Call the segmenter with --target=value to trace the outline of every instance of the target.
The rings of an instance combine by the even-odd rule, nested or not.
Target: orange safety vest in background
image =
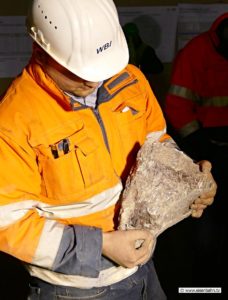
[[[219,41],[215,31],[219,25],[224,19],[228,18],[228,13],[225,13],[215,21],[209,31],[205,32],[194,38],[178,53],[173,65],[173,69],[171,79],[171,85],[166,99],[165,110],[167,118],[174,129],[176,129],[181,137],[185,137],[196,131],[201,127],[206,128],[228,126],[228,60],[226,59],[216,51]]]
[[[165,133],[166,125],[159,105],[142,73],[135,67],[130,65],[120,73],[105,82],[98,92],[98,104],[96,109],[79,104],[71,105],[70,100],[41,69],[38,65],[32,61],[23,72],[11,85],[1,103],[0,108],[0,164],[1,168],[0,185],[0,250],[16,257],[21,260],[46,269],[50,269],[56,256],[65,225],[74,224],[99,227],[104,231],[111,231],[115,228],[114,220],[117,204],[122,188],[121,179],[125,180],[134,161],[136,153],[148,135],[158,141]]]

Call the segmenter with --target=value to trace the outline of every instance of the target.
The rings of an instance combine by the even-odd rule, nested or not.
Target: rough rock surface
[[[192,159],[176,148],[175,144],[171,142],[154,142],[148,139],[138,153],[136,163],[128,177],[125,188],[122,195],[122,199],[119,222],[119,229],[125,230],[128,229],[149,229],[156,238],[161,232],[185,218],[191,214],[189,207],[203,191],[208,191],[213,183],[206,175],[199,170],[199,166],[192,161]]]

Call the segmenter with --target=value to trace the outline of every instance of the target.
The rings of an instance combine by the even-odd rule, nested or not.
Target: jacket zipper
[[[101,129],[103,138],[107,149],[110,154],[110,149],[107,136],[103,121],[100,115],[98,108],[91,108],[91,109],[93,112],[98,122]]]

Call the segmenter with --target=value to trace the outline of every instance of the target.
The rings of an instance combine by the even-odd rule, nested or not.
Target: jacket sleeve
[[[46,199],[40,195],[41,187],[41,182],[40,173],[36,161],[36,156],[30,147],[25,148],[19,145],[5,134],[0,133],[0,240],[0,250],[9,254],[25,262],[58,272],[73,275],[78,275],[94,277],[98,276],[100,269],[101,258],[102,236],[101,230],[97,228],[84,226],[66,225],[46,216],[44,217],[39,209],[39,205],[42,201],[48,203]]]
[[[166,127],[166,121],[163,114],[161,107],[156,98],[154,94],[148,81],[140,71],[140,73],[139,78],[142,83],[141,88],[144,90],[145,96],[147,100],[146,115],[146,119],[147,137],[152,139],[155,141],[161,141],[165,140],[170,139],[170,137],[166,132],[167,128]]]
[[[173,69],[171,77],[171,84],[165,102],[165,112],[171,131],[181,149],[194,159],[197,160],[206,159],[210,159],[213,146],[210,142],[209,137],[208,137],[199,120],[199,116],[202,98],[203,90],[205,90],[204,57],[207,53],[203,53],[205,47],[199,47],[204,42],[200,38],[196,38],[178,53],[173,65]]]
[[[170,87],[166,97],[165,106],[165,112],[167,119],[171,126],[171,127],[175,129],[182,138],[196,131],[201,127],[197,119],[197,108],[200,101],[200,92],[201,88],[200,85],[202,81],[200,79],[201,73],[201,69],[200,65],[201,63],[199,56],[199,50],[195,49],[195,45],[191,44],[179,52],[174,62],[172,71]]]

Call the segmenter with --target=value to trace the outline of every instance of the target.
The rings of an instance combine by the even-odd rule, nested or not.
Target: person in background
[[[0,250],[18,259],[24,263],[30,275],[29,300],[75,299],[130,300],[154,299],[161,300],[167,299],[158,280],[151,256],[154,240],[150,232],[146,230],[117,230],[118,223],[119,199],[127,176],[135,160],[137,152],[147,138],[162,142],[173,142],[166,132],[166,123],[159,105],[145,77],[137,67],[128,64],[129,54],[126,40],[119,22],[116,8],[112,0],[33,0],[29,9],[27,21],[28,32],[34,41],[33,53],[30,62],[12,83],[1,102],[0,107]],[[216,189],[215,182],[209,194],[200,196],[191,207],[193,217],[200,217],[206,207],[212,203]],[[200,164],[202,170],[211,178],[210,163],[203,160]],[[135,247],[136,240],[144,240],[140,248]]]
[[[164,96],[163,98],[164,81],[163,74],[164,66],[163,64],[157,55],[153,47],[145,43],[141,37],[139,29],[135,22],[130,22],[123,25],[122,27],[128,44],[129,52],[129,63],[134,65],[138,67],[142,71],[146,78],[149,82],[154,94],[158,101],[162,108]]]
[[[218,190],[216,196],[214,205],[208,209],[204,217],[194,224],[195,228],[194,237],[196,245],[195,256],[195,262],[193,274],[193,285],[204,286],[214,286],[223,287],[223,294],[226,286],[226,275],[221,275],[226,273],[227,259],[227,222],[228,184],[227,186],[228,170],[228,13],[224,13],[216,19],[209,30],[195,37],[182,49],[179,52],[174,60],[170,86],[165,103],[165,114],[172,133],[181,149],[183,150],[195,160],[207,159],[211,161],[213,166],[212,172],[218,185]]]
[[[127,41],[129,50],[129,63],[134,65],[138,67],[144,74],[147,78],[150,75],[157,74],[161,73],[163,71],[164,67],[162,63],[156,54],[155,50],[149,45],[144,42],[141,37],[140,34],[139,30],[136,24],[132,22],[128,22],[130,23],[126,23],[123,27],[123,30]]]

